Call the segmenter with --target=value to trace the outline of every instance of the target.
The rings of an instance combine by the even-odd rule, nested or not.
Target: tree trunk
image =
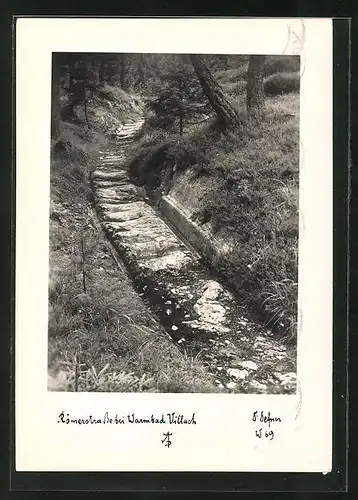
[[[220,122],[224,128],[242,128],[243,124],[239,115],[227,99],[224,94],[221,88],[211,75],[211,73],[204,62],[201,56],[197,55],[190,55],[190,58],[203,91],[208,99]]]
[[[58,140],[60,135],[60,83],[61,72],[62,66],[58,56],[53,55],[52,64],[52,89],[51,96],[52,100],[51,113],[51,136],[53,140]]]
[[[180,134],[182,137],[183,133],[183,120],[184,114],[183,89],[183,84],[182,80],[179,80],[178,84],[179,94],[179,128]]]
[[[99,65],[98,70],[98,80],[100,85],[104,84],[105,78],[105,62],[103,58],[102,58]]]
[[[125,54],[123,54],[121,55],[120,66],[120,85],[123,90],[125,89]]]
[[[140,54],[138,58],[138,62],[137,64],[138,70],[138,74],[137,85],[142,85],[145,80],[145,62],[144,55],[142,54]]]
[[[89,122],[87,111],[87,100],[86,93],[86,89],[84,86],[83,91],[83,99],[84,105],[85,117],[88,129],[90,129],[91,128]]]
[[[73,88],[74,84],[74,78],[72,72],[72,67],[70,64],[69,69],[69,90],[71,90]]]
[[[264,104],[265,100],[263,82],[263,71],[265,60],[265,56],[261,55],[250,55],[249,61],[247,79],[247,110],[249,118],[255,121],[259,121],[263,118],[264,110]]]

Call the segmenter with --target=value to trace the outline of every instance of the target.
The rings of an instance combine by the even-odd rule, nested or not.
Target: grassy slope
[[[184,206],[188,214],[206,227],[213,236],[231,249],[224,257],[220,256],[214,264],[217,270],[226,276],[239,295],[281,331],[294,338],[296,331],[297,301],[298,192],[299,163],[299,93],[266,98],[266,117],[259,126],[247,126],[243,138],[235,134],[224,136],[209,125],[186,128],[183,138],[150,129],[133,151],[134,158],[129,165],[130,170],[140,183],[145,183],[159,192],[168,192]],[[241,66],[236,72],[232,69],[221,71],[216,76],[232,101],[244,118],[244,70]],[[169,169],[174,172],[170,183],[167,182]]]
[[[113,257],[93,215],[90,202],[89,172],[96,165],[101,151],[107,147],[108,140],[102,133],[104,123],[115,127],[139,115],[139,103],[122,94],[118,100],[112,91],[111,104],[102,95],[95,98],[89,106],[89,115],[92,128],[88,131],[84,122],[76,124],[62,123],[61,139],[67,143],[67,150],[52,155],[51,173],[50,252],[49,320],[49,347],[48,351],[49,385],[50,390],[185,392],[212,392],[217,391],[199,359],[193,359],[178,348],[154,319],[152,314],[134,290],[125,270]],[[126,106],[120,107],[125,100]]]

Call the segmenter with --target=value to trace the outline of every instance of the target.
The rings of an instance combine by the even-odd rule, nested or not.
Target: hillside
[[[297,293],[299,104],[297,84],[297,63],[295,59],[267,58],[264,71],[266,96],[264,118],[260,123],[251,123],[246,114],[245,99],[248,57],[239,56],[227,62],[224,70],[213,56],[212,74],[245,124],[244,133],[223,132],[203,95],[190,65],[180,66],[175,58],[158,60],[148,54],[153,69],[144,80],[128,71],[131,78],[125,91],[115,78],[100,84],[90,82],[81,101],[62,79],[59,101],[60,133],[52,142],[51,176],[49,327],[49,388],[53,390],[183,392],[291,392],[295,389]],[[231,334],[219,339],[213,335],[192,341],[184,332],[169,329],[158,303],[153,309],[154,292],[148,294],[145,275],[138,288],[131,265],[111,241],[98,212],[93,175],[99,165],[114,165],[120,161],[142,197],[195,257],[198,253],[200,269],[195,267],[194,281],[207,275],[208,284],[218,280],[239,305],[232,308]],[[145,123],[135,141],[127,131],[144,117]],[[178,99],[172,90],[173,79],[183,83]],[[167,208],[177,207],[182,217],[180,224]],[[96,190],[112,189],[110,181],[104,180]],[[201,239],[198,248],[192,236],[197,229]],[[128,248],[132,260],[134,249]]]
[[[140,143],[135,144],[128,167],[139,184],[147,186],[156,200],[163,194],[167,195],[180,205],[187,217],[198,224],[210,240],[217,244],[217,254],[212,257],[211,262],[215,269],[228,280],[231,286],[268,324],[295,341],[296,336],[297,300],[299,158],[299,94],[295,91],[280,95],[266,96],[265,115],[260,124],[248,124],[244,137],[233,134],[223,135],[211,121],[188,126],[183,136],[148,127]],[[239,68],[213,73],[245,120],[244,102],[246,61]],[[276,69],[272,61],[268,61],[270,69]],[[287,75],[292,76],[289,71],[274,76]],[[265,80],[272,83],[272,75]]]
[[[131,279],[122,263],[114,253],[100,228],[92,206],[90,175],[109,143],[115,144],[114,133],[130,120],[134,120],[140,116],[142,102],[120,91],[109,95],[107,89],[88,101],[88,116],[91,126],[88,130],[81,108],[72,122],[63,121],[60,139],[53,147],[51,165],[50,258],[48,367],[49,371],[48,387],[52,390],[80,391],[159,392],[215,392],[216,388],[200,361],[185,354],[172,342],[168,341],[168,335],[139,295],[134,291]]]

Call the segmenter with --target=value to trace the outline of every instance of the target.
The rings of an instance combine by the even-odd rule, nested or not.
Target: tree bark
[[[230,103],[225,96],[222,89],[214,79],[212,75],[201,56],[197,55],[190,55],[190,58],[203,91],[206,96],[207,97],[221,124],[225,128],[234,128],[238,129],[242,128],[243,124],[241,119],[237,112]]]
[[[125,54],[123,54],[121,55],[120,64],[120,85],[123,90],[125,89],[125,65]]]
[[[145,59],[143,54],[140,54],[138,60],[138,78],[137,85],[143,84],[145,80]]]
[[[182,80],[179,80],[178,84],[179,94],[179,128],[180,134],[182,137],[183,133],[183,119],[184,111],[183,92],[183,84]]]
[[[90,129],[91,128],[89,122],[87,110],[87,102],[86,91],[86,87],[84,87],[83,90],[83,99],[84,105],[85,117],[88,129]]]
[[[99,84],[103,85],[102,84],[105,82],[105,62],[103,58],[102,58],[99,65],[98,70],[98,76]]]
[[[264,105],[265,99],[263,83],[263,70],[266,56],[260,55],[250,55],[249,61],[247,79],[247,110],[249,118],[255,121],[258,121],[262,119],[264,114]]]
[[[53,55],[52,64],[52,88],[51,97],[52,101],[51,110],[51,135],[52,139],[57,140],[59,139],[61,129],[60,112],[60,82],[62,66],[59,56]]]

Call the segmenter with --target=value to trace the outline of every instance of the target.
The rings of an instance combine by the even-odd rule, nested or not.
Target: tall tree
[[[61,113],[64,120],[72,120],[76,119],[74,109],[79,106],[83,106],[85,118],[88,128],[90,127],[87,110],[87,91],[96,91],[103,83],[103,79],[101,82],[101,77],[104,78],[104,73],[100,78],[100,66],[101,60],[100,56],[83,53],[73,53],[68,60],[69,76],[69,84],[67,90],[68,100],[68,104],[62,109]],[[102,64],[101,72],[105,69]]]
[[[247,78],[247,109],[249,118],[255,121],[259,121],[263,118],[264,110],[264,103],[265,99],[263,81],[263,72],[266,56],[262,55],[250,55],[249,60]]]
[[[190,58],[203,91],[209,101],[219,120],[219,121],[224,128],[234,128],[241,129],[243,124],[240,117],[237,112],[226,98],[223,91],[217,82],[216,82],[201,56],[197,55],[190,55]]]
[[[160,66],[157,70],[157,75],[159,79],[155,92],[155,98],[150,100],[149,105],[157,115],[158,123],[164,127],[175,125],[174,124],[178,126],[180,135],[183,135],[184,126],[190,123],[193,118],[202,116],[208,105],[207,100],[203,94],[202,89],[199,83],[191,63],[184,57],[180,55],[172,55],[162,59]]]
[[[105,59],[102,57],[100,60],[98,68],[98,79],[101,86],[105,81]]]
[[[60,135],[61,129],[61,107],[60,103],[61,91],[61,78],[64,73],[64,62],[65,62],[63,54],[53,54],[52,59],[52,70],[51,107],[51,136],[53,140],[58,140]]]
[[[125,79],[126,73],[126,55],[121,53],[119,61],[119,65],[120,71],[119,70],[120,76],[120,85],[122,89],[125,89],[125,85],[126,83]]]

